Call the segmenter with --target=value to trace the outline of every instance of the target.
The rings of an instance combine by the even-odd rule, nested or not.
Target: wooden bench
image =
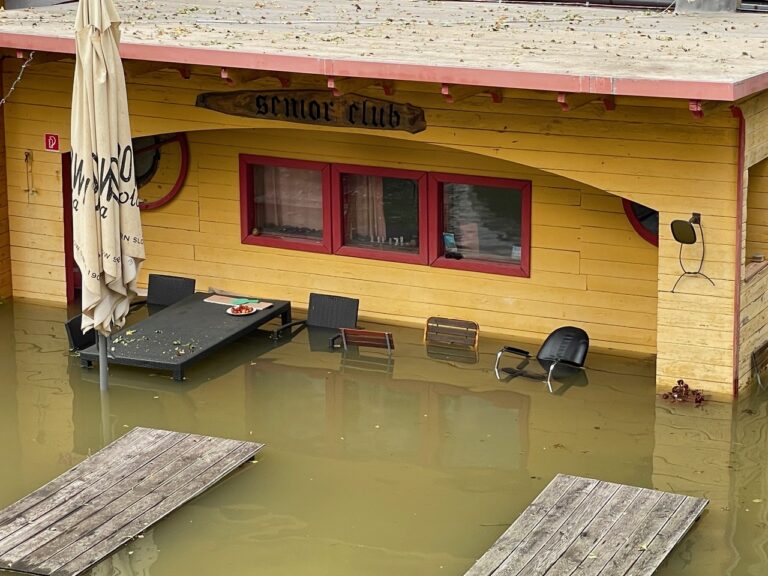
[[[424,334],[424,339],[425,343],[434,345],[461,348],[467,348],[473,350],[477,348],[479,336],[479,327],[477,323],[471,321],[438,317],[431,317],[427,319]]]
[[[761,374],[765,369],[768,364],[768,342],[765,342],[754,350],[751,355],[751,367],[753,378],[761,390],[763,389]]]

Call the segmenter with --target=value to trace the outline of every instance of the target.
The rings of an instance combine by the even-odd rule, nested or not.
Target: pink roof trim
[[[303,56],[291,56],[222,50],[147,44],[123,43],[120,50],[123,58],[184,64],[267,70],[321,75],[441,83],[563,92],[726,101],[735,101],[768,88],[768,72],[736,82],[709,82],[605,77],[437,66],[351,60],[322,59]],[[0,33],[0,47],[74,54],[74,39],[59,37],[10,33]]]

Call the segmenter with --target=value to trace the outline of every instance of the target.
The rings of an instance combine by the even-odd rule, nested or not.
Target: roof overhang
[[[719,82],[598,76],[524,71],[426,65],[365,60],[323,58],[181,46],[165,46],[160,44],[123,42],[120,47],[121,56],[126,59],[177,64],[223,67],[318,75],[492,87],[501,88],[619,96],[628,96],[733,102],[768,89],[768,72],[733,82]],[[75,55],[74,38],[0,32],[0,47],[22,50],[31,50]]]

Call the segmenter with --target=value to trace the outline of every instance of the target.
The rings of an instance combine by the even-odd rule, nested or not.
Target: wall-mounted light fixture
[[[705,255],[705,247],[703,231],[701,224],[701,214],[692,212],[692,216],[687,220],[673,220],[671,223],[671,229],[673,237],[676,241],[680,243],[679,258],[680,266],[683,271],[673,286],[672,291],[674,293],[677,286],[682,278],[688,276],[700,276],[706,279],[714,286],[714,282],[707,275],[702,272],[703,263]],[[697,270],[688,270],[683,262],[682,253],[684,245],[691,245],[697,243],[697,236],[694,224],[698,225],[702,244],[700,261]]]

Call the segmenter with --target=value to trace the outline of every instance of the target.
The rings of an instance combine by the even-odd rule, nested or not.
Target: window
[[[430,203],[433,208],[430,254],[431,265],[460,269],[511,275],[527,276],[529,272],[530,226],[530,183],[512,180],[444,174],[430,174]]]
[[[427,264],[426,188],[426,174],[421,172],[354,166],[334,165],[332,172],[334,188],[334,252],[338,254],[404,262]]]
[[[331,169],[327,164],[242,155],[240,160],[242,227],[242,236],[245,243],[329,253],[331,242],[329,177]]]
[[[245,155],[240,156],[242,238],[245,243],[500,274],[525,276],[529,274],[531,182],[504,179],[302,161]]]
[[[623,207],[629,221],[635,231],[645,240],[655,246],[658,246],[658,238],[659,216],[657,211],[638,203],[623,198]]]

